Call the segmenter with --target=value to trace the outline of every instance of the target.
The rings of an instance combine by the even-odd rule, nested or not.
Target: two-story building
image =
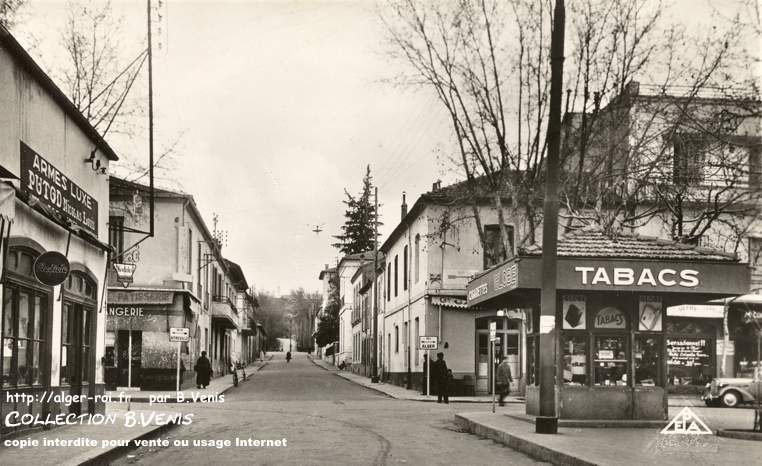
[[[40,415],[103,413],[105,405],[95,397],[104,392],[103,368],[105,316],[103,312],[106,268],[108,261],[108,166],[118,157],[101,136],[7,30],[0,25],[0,180],[0,237],[2,254],[0,292],[2,303],[0,326],[0,413],[2,432],[29,428],[18,421],[23,414]],[[86,400],[65,404],[63,396],[84,396]],[[25,395],[27,399],[13,398],[17,394]]]
[[[181,386],[194,386],[192,368],[200,352],[211,348],[211,311],[212,299],[210,278],[224,265],[217,245],[207,227],[191,195],[162,189],[155,189],[154,236],[141,241],[146,234],[135,232],[149,229],[148,186],[114,177],[110,177],[111,205],[109,218],[110,242],[115,249],[114,263],[134,266],[132,283],[120,283],[113,271],[109,278],[106,345],[108,384],[113,387],[138,387],[142,389],[173,389],[176,382],[176,344],[169,339],[169,328],[189,328],[190,340],[181,344]]]
[[[423,355],[417,344],[420,336],[437,336],[448,367],[453,370],[454,382],[451,392],[467,394],[486,393],[488,389],[487,316],[466,309],[466,285],[472,276],[494,265],[498,256],[492,253],[500,248],[499,222],[492,195],[472,197],[463,182],[442,188],[439,182],[434,184],[432,191],[421,195],[409,211],[403,198],[401,220],[380,248],[385,255],[382,338],[383,343],[381,363],[385,379],[399,385],[421,388],[424,382]],[[505,342],[500,350],[515,363],[514,380],[520,380],[519,360],[521,348],[520,328],[515,325],[500,331]],[[484,254],[473,212],[474,204],[478,210],[489,252]],[[514,225],[509,223],[506,227],[512,243]]]

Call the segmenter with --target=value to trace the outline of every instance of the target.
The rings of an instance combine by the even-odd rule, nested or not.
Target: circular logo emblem
[[[56,286],[64,282],[68,277],[70,270],[70,265],[66,257],[61,253],[54,251],[49,251],[39,255],[34,264],[33,270],[35,276],[39,282],[49,286]]]

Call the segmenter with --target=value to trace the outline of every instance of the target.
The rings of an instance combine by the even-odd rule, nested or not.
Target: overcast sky
[[[356,192],[368,163],[378,184],[384,234],[398,223],[401,192],[407,191],[410,204],[438,178],[450,181],[455,177],[439,159],[449,149],[449,128],[436,100],[428,93],[396,88],[382,82],[401,71],[384,53],[383,32],[372,2],[350,1],[338,2],[320,1],[270,2],[217,0],[213,1],[170,1],[162,7],[161,34],[155,39],[163,47],[156,53],[155,94],[157,139],[166,143],[181,134],[174,181],[195,198],[211,229],[212,212],[219,214],[220,228],[230,232],[224,255],[242,266],[248,280],[261,290],[285,293],[292,288],[319,289],[318,274],[325,263],[335,263],[338,253],[330,244],[343,219],[343,188]],[[29,0],[24,22],[16,30],[33,34],[39,43],[35,53],[47,68],[63,58],[54,52],[66,19],[64,0]],[[145,35],[145,1],[115,1],[115,11],[125,16],[123,33],[125,57],[135,56]],[[123,157],[147,158],[144,141],[130,143],[112,141]],[[679,11],[699,12],[706,2],[675,1]],[[321,224],[325,231],[317,235],[310,230]]]

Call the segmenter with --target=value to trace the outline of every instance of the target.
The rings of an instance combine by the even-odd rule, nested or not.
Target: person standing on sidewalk
[[[428,363],[428,357],[425,353],[423,356],[423,363],[422,367],[423,367],[422,390],[422,395],[428,395],[427,390],[427,378],[431,375],[427,373]]]
[[[197,375],[196,381],[197,383],[197,388],[205,388],[209,385],[212,372],[211,364],[209,360],[206,356],[206,351],[202,351],[200,356],[197,360],[194,369]]]
[[[499,406],[504,406],[504,399],[510,392],[510,384],[512,381],[512,376],[509,364],[508,363],[508,357],[502,359],[496,371],[496,381],[495,379],[496,386],[499,396]]]
[[[437,402],[442,403],[443,399],[445,404],[449,403],[448,388],[448,369],[442,351],[437,354],[437,360],[432,363],[432,376],[436,382],[438,399]]]

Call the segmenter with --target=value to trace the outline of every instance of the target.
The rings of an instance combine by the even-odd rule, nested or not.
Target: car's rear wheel
[[[731,390],[724,393],[722,397],[722,404],[726,407],[731,407],[729,408],[736,407],[741,401],[741,397],[739,393],[735,391]]]

